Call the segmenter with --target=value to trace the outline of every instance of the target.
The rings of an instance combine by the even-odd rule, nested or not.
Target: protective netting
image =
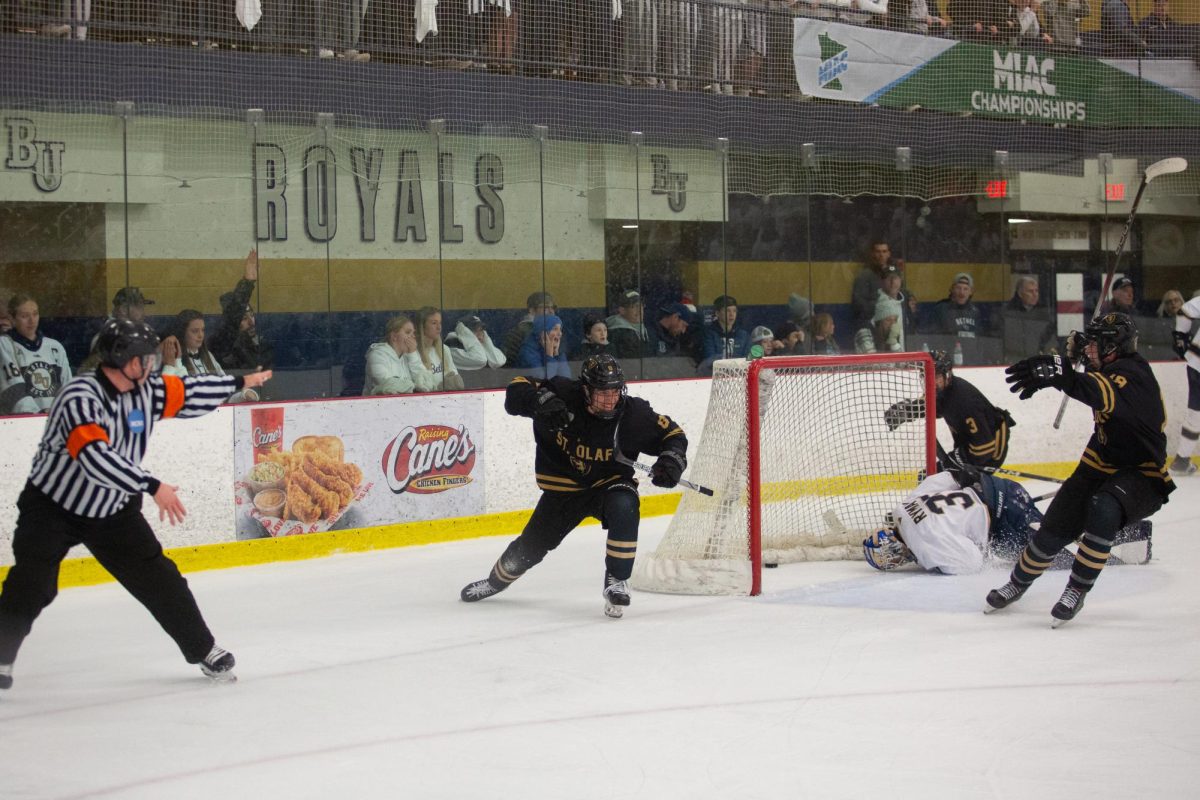
[[[1082,176],[1086,161],[1104,152],[1146,163],[1171,155],[1197,156],[1200,100],[1196,3],[1133,0],[1101,4],[1074,0],[914,0],[694,2],[675,0],[451,0],[263,0],[119,3],[79,0],[62,3],[6,3],[3,109],[56,113],[42,124],[58,138],[78,130],[107,151],[117,102],[132,102],[135,118],[170,118],[165,130],[139,121],[128,138],[130,169],[159,176],[219,181],[222,158],[236,175],[247,176],[253,131],[245,122],[249,108],[265,111],[258,133],[289,155],[283,174],[296,181],[314,139],[330,148],[342,173],[395,187],[401,176],[390,162],[405,136],[416,137],[418,151],[455,149],[452,166],[420,166],[466,188],[480,183],[470,152],[492,154],[503,164],[506,183],[547,182],[580,191],[620,189],[632,133],[642,131],[641,147],[671,148],[660,172],[664,194],[680,174],[693,192],[754,194],[877,194],[923,198],[984,194],[988,181],[1020,169]],[[1196,169],[1153,188],[1162,195],[1196,193]],[[369,160],[350,158],[352,147],[385,154],[388,168],[373,178]],[[588,145],[540,148],[535,126],[544,126],[550,140]],[[444,136],[468,136],[471,141],[434,140],[430,120],[445,120]],[[996,167],[996,150],[1012,155],[1003,168]]]
[[[927,469],[927,425],[900,424],[893,430],[885,423],[885,413],[896,404],[926,398],[925,362],[914,356],[912,360],[840,363],[820,358],[767,359],[756,381],[748,381],[751,361],[727,360],[716,362],[703,436],[688,471],[689,480],[714,489],[713,497],[686,491],[665,535],[654,552],[639,552],[632,583],[638,589],[689,594],[749,594],[755,566],[751,563],[750,460],[755,450],[749,439],[748,390],[759,392],[760,433],[757,450],[760,474],[762,564],[861,558],[861,540],[879,528],[890,511],[918,482],[918,472]],[[904,419],[925,419],[914,404],[905,404]]]

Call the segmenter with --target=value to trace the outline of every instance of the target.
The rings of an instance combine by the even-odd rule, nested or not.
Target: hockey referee
[[[216,645],[191,592],[174,562],[167,557],[142,513],[142,493],[148,493],[159,507],[159,517],[174,525],[187,514],[175,488],[149,475],[139,466],[156,421],[172,417],[198,417],[214,410],[237,389],[261,386],[271,375],[269,370],[240,377],[211,375],[181,378],[157,374],[159,337],[148,324],[125,319],[108,320],[96,341],[101,365],[70,380],[55,399],[27,482],[17,502],[19,514],[12,544],[14,560],[0,594],[0,689],[11,688],[14,658],[38,615],[56,596],[60,564],[70,548],[81,543],[153,616],[178,645],[188,663],[197,663],[205,674],[216,680],[233,680],[234,656]]]

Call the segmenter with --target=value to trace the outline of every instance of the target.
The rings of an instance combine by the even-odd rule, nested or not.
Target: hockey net
[[[926,353],[902,353],[886,355],[794,357],[720,361],[715,364],[703,436],[687,475],[692,482],[715,489],[713,497],[686,491],[665,535],[654,553],[639,553],[631,583],[637,589],[684,594],[759,594],[762,564],[859,558],[862,539],[879,529],[888,512],[918,483],[920,471],[933,471],[935,444],[934,382],[932,361]],[[890,431],[884,413],[899,402],[899,425]]]

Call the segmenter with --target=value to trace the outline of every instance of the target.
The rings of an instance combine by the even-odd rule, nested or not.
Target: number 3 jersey
[[[961,488],[949,472],[940,472],[926,478],[895,508],[894,515],[902,539],[922,568],[947,574],[964,574],[977,572],[982,568],[989,543],[990,515],[985,504],[972,488]]]
[[[0,414],[35,414],[49,409],[55,398],[72,374],[63,345],[56,340],[39,335],[33,340],[28,340],[11,330],[5,335],[0,335]]]

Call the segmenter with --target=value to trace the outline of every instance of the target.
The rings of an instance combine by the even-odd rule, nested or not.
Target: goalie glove
[[[670,450],[662,452],[652,467],[650,474],[652,484],[664,488],[673,488],[678,485],[679,481],[686,466],[686,458],[683,454]]]
[[[1173,331],[1173,348],[1180,358],[1185,358],[1189,348],[1189,338],[1187,332],[1181,331]]]
[[[538,391],[535,397],[534,419],[551,430],[561,430],[567,427],[573,418],[564,401],[548,386],[542,386]]]
[[[901,424],[925,417],[925,402],[916,398],[895,403],[884,412],[884,421],[890,431],[895,431]]]
[[[1030,398],[1039,390],[1050,387],[1066,390],[1074,383],[1074,374],[1063,357],[1058,355],[1050,356],[1035,356],[1013,364],[1006,369],[1006,380],[1010,385],[1010,391],[1019,394],[1019,398],[1023,400]]]

